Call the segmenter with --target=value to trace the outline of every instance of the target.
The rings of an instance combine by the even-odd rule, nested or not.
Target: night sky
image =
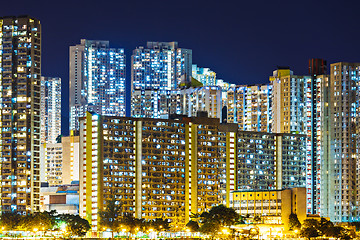
[[[146,41],[178,41],[180,47],[193,49],[193,62],[199,66],[212,68],[219,78],[231,83],[244,84],[266,83],[276,66],[288,66],[298,75],[307,74],[308,58],[324,58],[330,63],[340,61],[359,62],[360,30],[360,1],[296,1],[292,0],[284,1],[229,1],[223,0],[211,1],[184,0],[178,1],[138,1],[134,0],[102,1],[36,1],[11,0],[2,2],[0,9],[0,16],[27,15],[40,19],[42,26],[42,76],[62,77],[62,128],[64,136],[68,134],[68,90],[68,70],[69,46],[80,43],[80,38],[103,40],[109,40],[111,47],[124,47],[127,55],[127,80],[130,84],[130,58],[132,50],[137,46],[146,45]]]

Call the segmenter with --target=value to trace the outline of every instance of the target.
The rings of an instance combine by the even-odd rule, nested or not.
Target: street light
[[[33,230],[35,238],[36,240],[36,233],[38,230],[38,228],[33,228]]]
[[[226,238],[229,236],[226,236],[230,233],[229,232],[227,228],[223,228],[222,231],[222,232],[225,236]]]

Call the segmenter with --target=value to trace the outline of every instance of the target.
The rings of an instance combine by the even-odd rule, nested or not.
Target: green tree
[[[304,237],[310,240],[310,239],[314,237],[315,238],[319,236],[319,234],[318,230],[312,227],[307,228],[301,229],[300,234],[301,237]]]
[[[228,227],[237,223],[239,219],[239,214],[237,214],[235,210],[231,208],[227,208],[226,206],[222,205],[217,205],[219,206],[212,207],[209,212],[204,212],[200,215],[201,219],[201,221],[200,219],[201,225],[199,229],[200,232],[210,235],[213,239],[216,235],[220,231],[222,227]]]
[[[68,231],[73,235],[81,237],[85,236],[85,234],[89,231],[91,227],[89,223],[86,219],[84,219],[77,215],[74,215],[73,217],[68,224]]]
[[[214,239],[218,233],[221,229],[221,226],[217,223],[213,221],[205,221],[207,222],[203,223],[199,229],[200,232],[204,234],[210,235],[211,239]]]
[[[22,216],[19,214],[15,212],[4,212],[0,217],[0,226],[3,227],[4,227],[4,229],[8,231],[11,230],[16,230],[19,228],[19,224],[21,221]]]
[[[343,230],[343,228],[338,226],[332,226],[332,227],[327,229],[326,234],[325,232],[326,237],[340,238],[341,236],[341,234]]]
[[[165,231],[169,229],[169,223],[167,219],[157,218],[156,219],[150,220],[148,222],[148,227],[153,229],[154,230],[158,232],[163,231]]]
[[[89,223],[86,219],[84,219],[77,215],[66,214],[62,214],[58,216],[58,218],[60,222],[64,222],[66,226],[66,231],[69,236],[77,236],[82,237],[89,231],[91,227]]]
[[[247,219],[251,216],[248,214],[245,215],[240,215],[239,217],[238,224],[245,224]]]
[[[306,219],[303,224],[300,232],[300,236],[304,237],[308,239],[313,238],[311,237],[316,237],[320,236],[320,231],[319,229],[320,225],[319,221],[318,221],[314,219]]]
[[[356,234],[354,230],[352,229],[341,227],[340,238],[342,240],[348,240],[352,239],[356,237]]]
[[[21,230],[28,231],[33,231],[35,228],[39,231],[45,231],[53,229],[55,225],[56,219],[55,221],[56,215],[56,211],[52,211],[48,212],[46,211],[44,212],[35,212],[31,214],[25,215],[27,216],[22,216],[21,219],[19,223],[19,227]]]
[[[124,216],[121,222],[121,225],[127,229],[130,233],[135,234],[138,232],[136,231],[146,231],[147,222],[143,219],[134,218],[133,216],[127,215],[125,216]]]
[[[292,212],[289,216],[289,230],[292,231],[298,229],[302,228],[301,227],[301,224],[299,220],[298,219],[297,214],[293,213]]]
[[[197,232],[199,230],[199,226],[197,222],[192,220],[190,220],[186,225],[186,227],[190,229],[191,232]]]
[[[121,224],[121,219],[122,209],[121,204],[119,204],[114,198],[106,201],[105,209],[101,211],[98,213],[100,217],[99,225],[103,228],[105,228],[110,229],[112,234],[112,239],[114,236],[114,231],[118,230]]]
[[[328,234],[331,233],[333,228],[334,228],[334,224],[330,221],[325,218],[321,218],[319,223],[319,227],[318,230],[320,231],[320,235],[322,236],[325,235],[329,237],[332,237]]]

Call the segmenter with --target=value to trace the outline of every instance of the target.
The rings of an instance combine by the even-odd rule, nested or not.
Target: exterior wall
[[[237,131],[236,162],[236,176],[235,180],[236,190],[264,190],[279,189],[293,187],[305,187],[305,169],[306,151],[305,147],[306,139],[305,135],[287,134],[280,134],[256,132]]]
[[[251,218],[256,215],[265,216],[269,215],[272,216],[281,216],[283,202],[282,201],[282,191],[272,190],[274,191],[235,191],[233,194],[234,197],[233,204],[234,209],[241,215],[245,215],[249,214]]]
[[[43,144],[43,146],[45,150],[44,158],[45,182],[48,182],[50,186],[56,186],[62,184],[63,184],[63,148],[62,143],[56,143],[54,144]]]
[[[132,59],[132,75],[131,79],[132,87],[132,92],[135,90],[178,90],[181,86],[185,86],[191,81],[192,63],[192,50],[179,48],[177,42],[147,42],[147,48],[141,47],[136,48],[133,52]]]
[[[183,99],[183,114],[192,117],[196,117],[198,111],[203,111],[208,113],[208,117],[213,118],[217,118],[222,119],[222,107],[221,100],[222,102],[221,93],[221,88],[216,86],[205,86],[207,87],[191,88],[184,90],[182,90],[183,94],[182,93]]]
[[[70,180],[73,181],[78,181],[79,179],[79,136],[73,136],[73,134],[71,132],[70,139]]]
[[[358,177],[357,173],[359,164],[357,156],[358,150],[358,129],[359,91],[360,67],[360,63],[354,63],[338,62],[330,65],[330,96],[331,100],[330,111],[331,126],[333,126],[331,130],[331,136],[333,151],[331,151],[331,157],[334,168],[334,192],[328,197],[335,203],[334,208],[334,212],[330,215],[331,221],[342,222],[358,221],[359,217],[358,200],[359,202],[358,185]]]
[[[1,129],[0,133],[1,183],[0,189],[1,211],[3,212],[16,211],[22,214],[40,210],[40,108],[41,68],[41,25],[39,20],[26,16],[23,17],[8,17],[0,18],[0,63],[1,67],[0,78],[1,92],[0,97],[2,105],[2,110],[0,115]]]
[[[216,84],[216,73],[208,68],[205,68],[199,67],[195,64],[193,64],[192,67],[192,77],[199,81],[200,82],[205,86],[215,86]]]
[[[272,81],[274,95],[273,93],[274,118],[273,120],[274,122],[272,132],[281,133],[296,133],[305,134],[305,114],[304,116],[305,98],[306,92],[304,88],[306,80],[311,77],[305,76],[288,75],[286,76],[282,76],[277,78]]]
[[[41,143],[56,143],[56,139],[61,133],[61,78],[41,77],[41,103],[40,107],[41,111]]]
[[[271,96],[272,92],[272,85],[251,85],[247,86],[243,85],[243,86],[230,87],[227,93],[227,123],[238,123],[241,130],[246,131],[253,131],[270,132],[272,125],[272,100]]]
[[[41,168],[42,182],[48,182],[50,186],[56,186],[66,184],[71,184],[71,182],[79,179],[74,179],[73,176],[74,168],[79,169],[78,164],[76,165],[72,162],[71,153],[71,137],[62,137],[60,143],[48,144],[42,144],[41,147],[42,152],[41,157],[41,164],[45,167]]]
[[[69,136],[65,137],[62,137],[61,139],[62,153],[62,184],[71,184],[71,183],[73,180],[71,176],[72,173],[71,168],[71,155],[70,157],[71,151],[71,137]]]
[[[229,204],[230,198],[228,194],[238,186],[244,186],[235,176],[245,176],[242,172],[238,171],[237,153],[238,149],[248,149],[250,146],[240,146],[236,143],[247,137],[258,143],[258,139],[263,139],[264,133],[243,132],[239,135],[237,124],[220,124],[219,119],[200,117],[195,118],[183,117],[176,120],[171,120],[101,116],[96,114],[87,113],[87,117],[81,119],[80,144],[81,159],[80,176],[80,215],[86,217],[91,223],[95,232],[98,224],[97,211],[102,208],[105,200],[115,198],[122,207],[123,213],[146,219],[166,218],[171,220],[171,225],[174,229],[184,227],[189,219],[190,215],[210,210],[212,206],[222,203]],[[298,162],[304,160],[301,156],[302,151],[298,145],[305,142],[302,135],[280,134],[284,146],[283,155],[287,156],[291,150],[294,156],[299,156]],[[273,143],[267,140],[262,144],[273,145],[273,159],[276,154],[275,139],[277,135],[273,134]],[[283,176],[291,174],[286,162]],[[297,185],[289,183],[285,178],[283,185]],[[277,173],[273,172],[264,177],[272,177]],[[302,179],[295,178],[295,182],[303,183]],[[260,173],[253,173],[254,176],[262,176]],[[289,143],[295,149],[288,149]],[[275,187],[275,177],[272,181]]]
[[[69,185],[62,185],[54,187],[41,187],[41,211],[47,211],[56,210],[60,214],[72,214],[79,215],[79,185]]]
[[[104,115],[108,115],[125,116],[125,73],[126,63],[124,49],[109,48],[109,41],[88,40],[82,39],[80,45],[72,46],[70,48],[70,130],[79,131],[78,118],[84,116],[87,111],[92,111]]]
[[[172,114],[183,114],[183,92],[179,90],[166,90],[162,91],[158,90],[135,90],[132,92],[131,107],[131,115],[134,117],[157,118],[166,119]]]
[[[302,222],[306,219],[306,188],[288,188],[290,189],[278,190],[250,191],[234,191],[232,194],[233,198],[232,207],[241,215],[245,217],[248,213],[251,219],[256,215],[260,216],[265,224],[284,224],[287,229],[288,227],[289,219],[289,215],[293,213],[297,214],[299,221]]]

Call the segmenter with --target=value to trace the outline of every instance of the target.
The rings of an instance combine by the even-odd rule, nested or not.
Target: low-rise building
[[[261,223],[266,224],[283,224],[286,230],[288,227],[290,214],[292,213],[296,214],[300,222],[303,222],[306,218],[306,188],[293,188],[278,190],[262,190],[250,191],[252,190],[233,191],[231,205],[240,215],[245,216],[251,221],[255,216],[259,216],[261,219]]]
[[[41,211],[50,211],[54,210],[60,214],[72,214],[79,215],[79,183],[73,181],[71,185],[50,186],[46,185],[41,187],[40,199]]]
[[[40,176],[41,182],[47,182],[51,186],[57,186],[65,184],[71,184],[72,181],[79,181],[79,136],[75,136],[71,135],[66,137],[61,137],[61,142],[55,143],[45,143],[41,145],[41,151],[40,158],[41,166],[43,166],[40,171]]]

